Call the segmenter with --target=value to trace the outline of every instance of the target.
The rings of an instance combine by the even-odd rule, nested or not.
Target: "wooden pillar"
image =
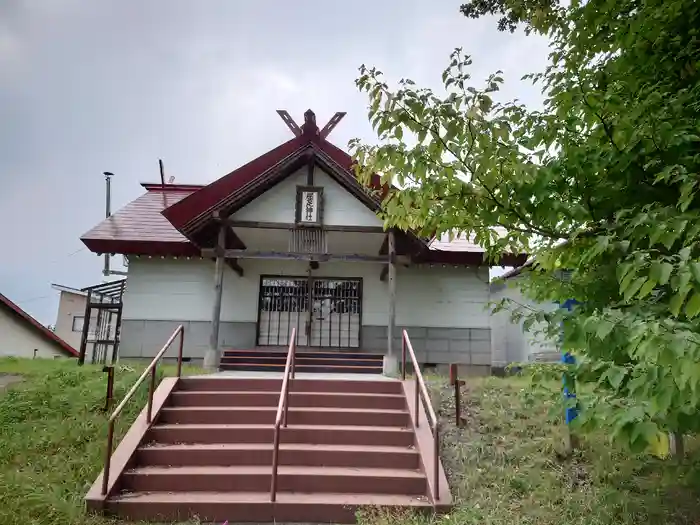
[[[87,342],[89,331],[89,324],[91,312],[92,290],[89,290],[86,300],[86,305],[84,313],[84,322],[82,330],[81,338],[81,342],[78,360],[78,365],[82,366],[85,361],[87,349]]]
[[[389,310],[387,332],[387,354],[384,363],[384,373],[387,375],[393,375],[397,373],[398,369],[398,365],[393,346],[395,331],[396,303],[396,255],[395,234],[393,230],[389,230],[388,235],[388,253],[389,257],[388,272],[389,304]]]
[[[203,364],[205,369],[213,370],[217,368],[220,360],[219,343],[220,322],[222,299],[225,260],[224,255],[225,251],[226,225],[221,224],[218,236],[217,246],[216,250],[217,254],[215,265],[215,276],[214,299],[212,314],[212,323],[210,337],[209,348],[205,355]]]

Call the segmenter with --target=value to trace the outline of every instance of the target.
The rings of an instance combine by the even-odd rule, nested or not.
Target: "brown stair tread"
[[[348,425],[294,425],[287,428],[295,430],[331,430],[354,431],[391,432],[414,432],[407,427],[394,426]],[[271,429],[273,425],[267,424],[211,424],[201,423],[189,424],[170,423],[153,425],[151,428],[164,429],[228,429],[232,431],[239,429]]]
[[[309,392],[299,391],[295,392],[290,389],[289,395],[293,397],[294,395],[315,396],[324,396],[361,397],[373,397],[388,398],[405,399],[404,395],[399,393],[393,394],[365,392],[343,392],[323,391]],[[261,391],[239,390],[180,390],[172,393],[176,396],[183,395],[213,394],[230,395],[238,395],[242,394],[249,395],[271,395],[273,394],[279,398],[280,394],[280,390],[274,391]]]
[[[237,406],[233,407],[219,406],[169,406],[163,408],[162,412],[214,411],[229,412],[245,411],[260,412],[271,412],[276,413],[278,408],[275,406]],[[348,408],[324,407],[298,407],[293,405],[289,407],[289,412],[335,413],[373,413],[396,414],[408,414],[408,410],[384,409]],[[333,428],[338,428],[334,424]]]
[[[353,360],[360,361],[376,361],[381,364],[383,364],[383,356],[372,355],[353,358],[343,357],[335,357],[313,356],[306,355],[302,356],[297,355],[295,359],[306,360],[313,360],[336,361],[348,362]],[[222,353],[224,357],[235,357],[241,359],[247,358],[264,359],[272,358],[270,359],[286,358],[286,354],[279,354],[274,356],[264,355],[257,356],[249,355],[240,355],[235,352],[226,352]]]
[[[383,361],[378,361],[377,365],[366,365],[362,366],[352,365],[331,365],[309,364],[295,364],[295,368],[298,369],[309,367],[343,368],[358,369],[376,369],[383,366]],[[223,363],[224,365],[253,366],[278,367],[284,369],[287,363],[260,363],[241,361],[234,363]]]
[[[277,504],[305,504],[312,503],[318,505],[351,505],[388,506],[392,505],[411,506],[432,506],[426,496],[379,494],[338,493],[306,493],[277,491]],[[270,503],[270,492],[205,492],[126,492],[109,497],[111,501],[124,501],[148,503],[152,502],[165,503],[209,503],[213,504],[222,503]]]
[[[199,475],[224,475],[229,476],[268,475],[272,474],[270,465],[249,466],[142,466],[127,470],[128,474],[147,475],[188,476]],[[278,465],[278,475],[341,476],[349,477],[354,476],[370,476],[374,478],[425,478],[425,474],[419,470],[403,469],[371,468],[329,467],[303,466],[294,466]]]
[[[288,450],[299,451],[303,450],[324,451],[341,451],[360,452],[389,453],[404,452],[408,454],[417,454],[415,447],[396,446],[338,445],[295,443],[280,443],[280,450]],[[201,450],[269,450],[273,448],[272,443],[219,443],[165,444],[153,443],[138,447],[141,449],[165,449],[185,452],[198,449]]]

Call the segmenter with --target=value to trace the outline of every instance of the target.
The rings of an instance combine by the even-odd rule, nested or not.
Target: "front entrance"
[[[359,348],[362,300],[362,279],[347,279],[303,277],[261,276],[257,333],[257,344],[261,346],[287,346],[293,328],[297,328],[297,346],[328,348]]]

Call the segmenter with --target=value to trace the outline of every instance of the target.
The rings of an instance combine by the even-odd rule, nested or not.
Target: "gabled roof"
[[[213,219],[213,212],[220,212],[222,216],[229,215],[266,191],[272,186],[287,177],[310,161],[319,164],[347,190],[375,211],[379,209],[380,200],[371,197],[368,191],[358,182],[352,170],[353,161],[352,157],[332,144],[320,135],[313,112],[310,110],[305,113],[306,120],[299,135],[233,171],[207,186],[183,199],[163,211],[163,215],[181,232],[188,237],[201,230]],[[371,181],[371,188],[380,192],[389,190],[382,187],[379,178],[375,176]]]
[[[16,316],[25,326],[64,353],[73,357],[78,357],[78,352],[62,339],[53,332],[39,322],[4,295],[0,293],[0,307],[6,310],[12,315]]]
[[[324,132],[319,132],[312,110],[307,110],[304,125],[296,130],[295,137],[206,186],[142,184],[148,192],[129,204],[85,234],[81,238],[91,251],[98,253],[120,253],[128,255],[153,255],[198,256],[201,248],[213,246],[218,230],[214,215],[229,216],[302,167],[310,163],[318,165],[350,193],[375,212],[380,209],[382,199],[390,189],[376,175],[371,178],[369,188],[362,186],[355,176],[352,156],[326,140]],[[483,252],[480,248],[458,249],[450,243],[433,243],[419,238],[411,232],[400,232],[397,236],[397,250],[401,253],[411,253],[417,262],[478,265],[483,264]],[[232,230],[227,233],[227,247],[246,249]],[[524,258],[517,256],[509,264],[522,264]]]

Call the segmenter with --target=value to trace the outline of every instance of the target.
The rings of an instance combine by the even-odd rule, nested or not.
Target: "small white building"
[[[4,295],[0,294],[0,357],[44,358],[67,357],[77,357],[78,353],[74,348],[48,328],[44,326]]]
[[[492,364],[489,270],[480,247],[462,240],[453,243],[419,237],[412,232],[385,230],[377,214],[383,194],[390,190],[375,178],[367,189],[354,176],[351,157],[326,139],[335,119],[320,131],[312,111],[308,110],[302,127],[289,123],[296,137],[206,186],[175,184],[142,184],[146,192],[83,235],[82,240],[93,253],[124,254],[128,259],[128,279],[124,298],[120,358],[152,357],[179,324],[185,325],[185,355],[195,360],[215,359],[222,348],[249,349],[279,348],[287,345],[292,328],[297,328],[299,348],[399,354],[401,329],[407,329],[420,362],[435,364],[459,363],[489,370]],[[507,257],[503,264],[513,266],[524,263],[524,256]]]
[[[515,363],[540,362],[550,362],[560,360],[561,356],[557,342],[543,336],[538,329],[542,328],[536,322],[528,332],[523,329],[523,321],[517,323],[511,322],[511,309],[505,309],[491,316],[491,342],[493,350],[493,366],[499,368]],[[521,305],[531,310],[550,312],[558,308],[555,303],[545,304],[533,302],[522,293],[517,285],[517,281],[522,278],[522,271],[528,267],[524,265],[503,274],[498,281],[491,284],[491,301],[496,302],[506,299],[510,300],[512,309]]]
[[[52,288],[60,292],[56,322],[54,326],[54,332],[75,349],[80,349],[83,337],[85,337],[85,361],[91,363],[105,363],[111,360],[111,355],[116,341],[119,318],[115,311],[87,307],[88,299],[92,297],[92,302],[100,304],[104,302],[99,292],[102,288],[109,287],[110,282],[81,289],[52,283]],[[85,331],[85,319],[89,311],[90,318]]]

